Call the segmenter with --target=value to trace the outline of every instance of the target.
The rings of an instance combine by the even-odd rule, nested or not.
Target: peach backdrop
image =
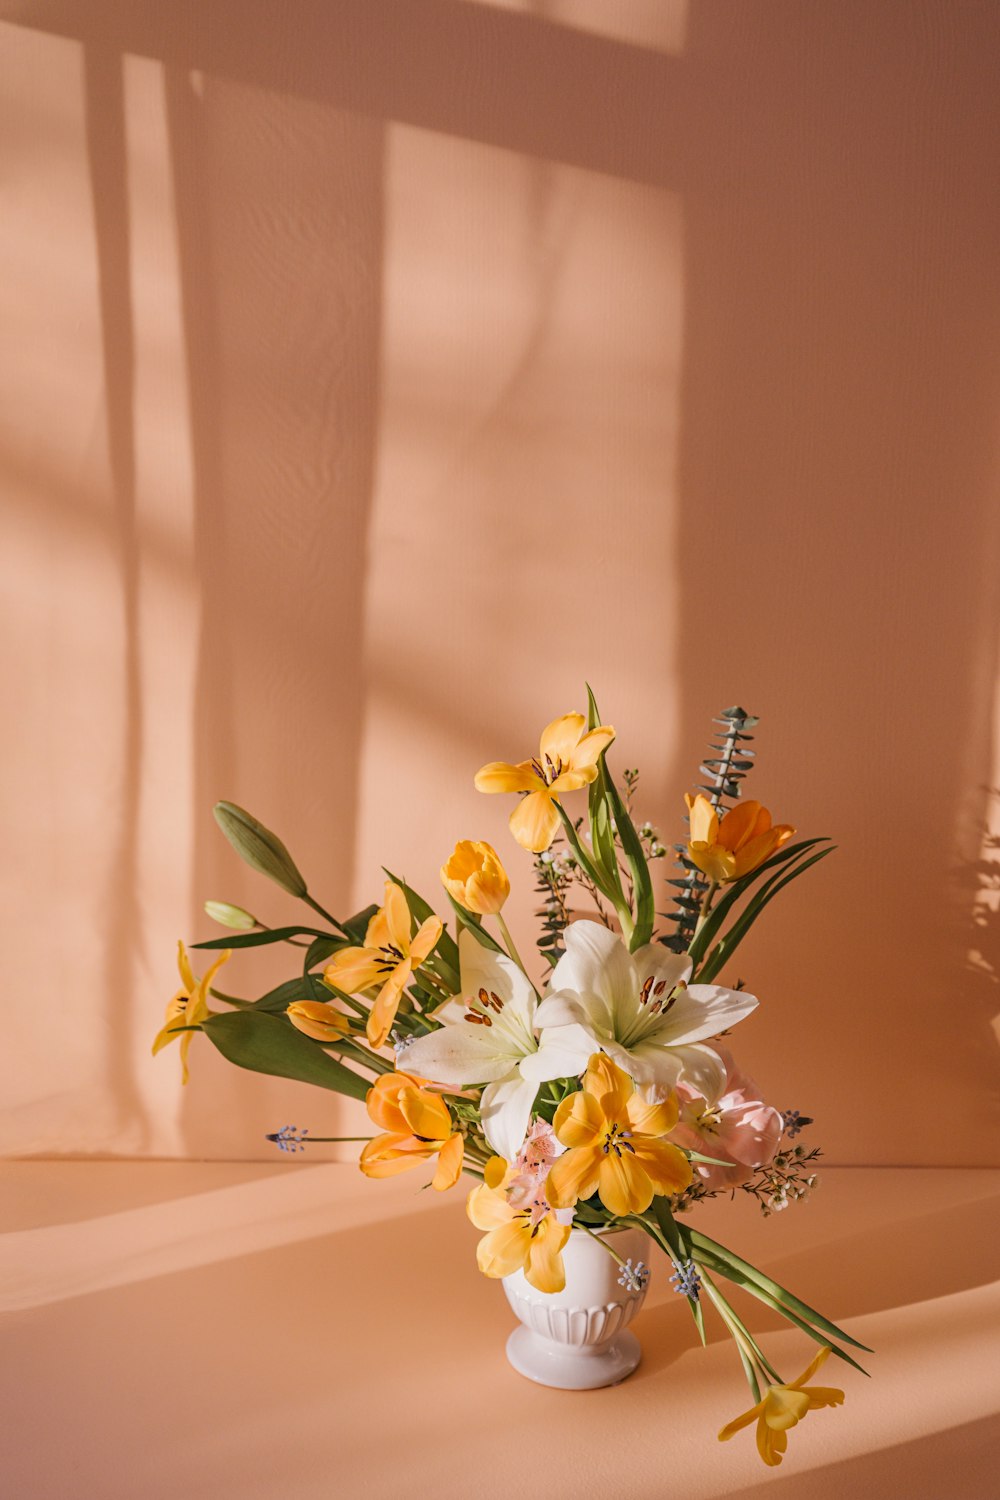
[[[176,1055],[148,1056],[173,981],[175,939],[217,935],[199,911],[205,897],[242,902],[274,922],[294,906],[243,868],[215,829],[210,804],[231,797],[282,833],[323,902],[345,914],[378,896],[382,860],[433,894],[436,868],[458,836],[490,837],[510,860],[515,927],[527,926],[530,865],[505,836],[506,799],[478,797],[471,775],[484,759],[528,755],[545,720],[582,702],[586,678],[621,736],[613,761],[643,768],[640,808],[671,839],[714,711],[737,700],[762,717],[754,791],[806,834],[831,833],[841,851],[776,904],[738,967],[765,1002],[737,1041],[772,1102],[807,1109],[833,1162],[996,1164],[998,877],[998,530],[1000,137],[995,87],[1000,10],[991,0],[751,0],[538,0],[500,6],[457,0],[176,0],[0,0],[3,368],[0,398],[3,540],[6,993],[2,1141],[8,1153],[258,1158],[264,1132],[289,1119],[332,1134],[351,1114],[336,1098],[235,1072],[196,1038],[190,1087],[181,1092]],[[226,974],[234,993],[260,993],[275,967],[240,958]]]

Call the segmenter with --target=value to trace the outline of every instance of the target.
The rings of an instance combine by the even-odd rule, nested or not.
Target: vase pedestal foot
[[[538,1334],[523,1325],[514,1329],[507,1340],[506,1349],[508,1361],[518,1373],[537,1383],[554,1388],[572,1390],[594,1389],[617,1384],[626,1379],[640,1364],[641,1346],[635,1335],[626,1329],[605,1344],[579,1347],[557,1343]]]

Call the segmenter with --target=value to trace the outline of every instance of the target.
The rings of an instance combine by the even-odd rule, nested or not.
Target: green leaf
[[[271,1014],[283,1014],[287,1009],[288,1005],[297,1000],[329,1000],[330,990],[322,984],[316,975],[303,974],[284,982],[253,1002],[240,1008]]]
[[[193,944],[193,949],[206,950],[233,949],[248,948],[281,942],[297,936],[327,937],[331,935],[311,927],[289,926],[276,929],[269,929],[258,932],[241,933]]]
[[[784,886],[811,867],[834,852],[836,846],[829,846],[795,864],[789,869],[780,871],[765,884],[709,954],[698,974],[698,983],[710,982],[729,959],[764,908]]]
[[[855,1339],[789,1291],[728,1249],[696,1230],[692,1229],[688,1231],[691,1245],[700,1253],[707,1253],[720,1263],[720,1268],[729,1279],[736,1279],[730,1272],[735,1272],[744,1279],[740,1283],[751,1289],[755,1287],[774,1303],[786,1315],[790,1310],[834,1338],[870,1353],[871,1349]]]
[[[731,884],[723,896],[717,900],[706,921],[689,946],[688,952],[695,966],[699,963],[734,905],[765,873],[779,865],[798,858],[815,845],[829,841],[824,837],[810,839],[786,846],[755,869]],[[687,882],[675,882],[683,886]]]
[[[303,967],[307,971],[325,963],[336,952],[348,946],[342,940],[332,937],[321,937],[316,938],[310,945],[305,955]]]
[[[654,898],[651,876],[641,842],[613,779],[607,772],[602,753],[601,762],[614,819],[631,872],[635,904],[635,925],[630,944],[631,952],[651,941],[655,914]]]
[[[499,942],[485,929],[481,917],[464,909],[448,892],[448,899],[455,912],[459,922],[463,926],[473,935],[482,946],[497,952],[505,952]],[[461,983],[457,981],[455,987],[457,992]]]
[[[342,923],[342,930],[358,945],[363,945],[368,925],[372,917],[376,915],[379,909],[377,905],[371,904]]]
[[[220,1052],[233,1064],[256,1072],[289,1078],[323,1087],[363,1101],[370,1087],[367,1081],[326,1054],[322,1046],[306,1037],[284,1020],[272,1015],[240,1010],[208,1017],[202,1024],[202,1029]]]

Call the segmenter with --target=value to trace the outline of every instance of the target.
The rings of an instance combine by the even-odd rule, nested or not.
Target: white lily
[[[574,1061],[565,1069],[567,1075],[583,1072],[587,1065],[586,1045],[603,1050],[645,1090],[664,1093],[683,1080],[707,1098],[716,1098],[725,1083],[726,1067],[717,1053],[703,1043],[747,1016],[759,1003],[753,995],[712,985],[686,984],[692,969],[691,960],[654,942],[631,954],[618,936],[596,922],[578,919],[565,930],[565,951],[552,972],[550,992],[537,1009],[535,1020],[555,1042],[564,1037],[564,1051],[575,1050]],[[582,1031],[586,1043],[576,1052]]]
[[[540,1083],[576,1073],[575,1058],[589,1043],[581,1028],[560,1026],[557,1034],[535,1040],[538,994],[519,966],[506,955],[484,946],[464,928],[459,936],[461,994],[433,1012],[441,1027],[407,1044],[399,1056],[406,1070],[437,1084],[459,1088],[485,1084],[480,1107],[484,1133],[491,1147],[508,1161],[515,1159],[525,1138]]]

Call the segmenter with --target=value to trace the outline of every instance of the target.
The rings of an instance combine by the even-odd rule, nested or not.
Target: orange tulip
[[[692,863],[716,884],[731,882],[756,869],[793,836],[796,830],[790,825],[772,825],[770,812],[755,800],[738,803],[720,819],[708,798],[700,793],[693,797],[685,795],[690,817],[690,833],[687,852]]]

